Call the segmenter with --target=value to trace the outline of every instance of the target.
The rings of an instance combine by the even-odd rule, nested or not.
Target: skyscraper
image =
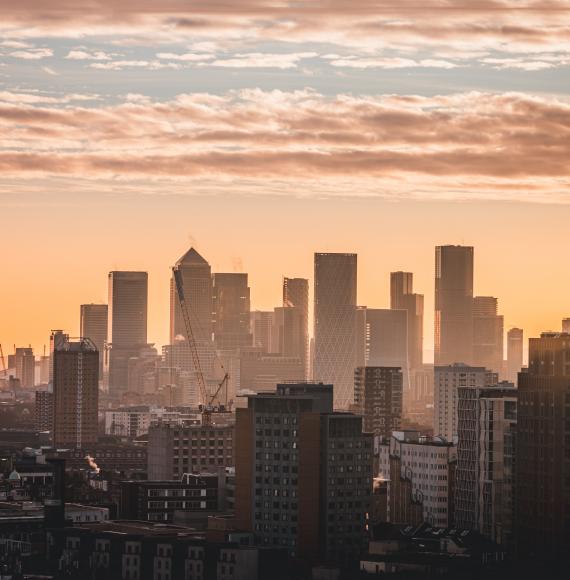
[[[559,562],[568,562],[568,548],[570,539],[570,471],[570,333],[542,333],[540,337],[529,339],[529,366],[527,371],[518,374],[518,413],[516,467],[516,503],[515,516],[518,553],[524,556],[536,556]]]
[[[379,367],[385,366],[400,367],[404,376],[404,386],[408,381],[408,353],[407,314],[406,310],[376,309],[366,308],[367,344],[367,365]]]
[[[299,344],[303,345],[302,360],[304,368],[305,377],[308,378],[309,368],[308,360],[309,354],[309,331],[308,327],[309,307],[309,283],[307,279],[301,278],[292,278],[284,277],[283,282],[283,306],[296,309],[298,311],[301,324],[299,331]]]
[[[108,334],[108,306],[105,304],[84,304],[80,306],[80,336],[91,339],[99,353],[99,378],[102,379],[103,375],[103,368],[105,357],[105,345]]]
[[[410,369],[420,369],[423,363],[423,319],[424,299],[423,295],[413,293],[413,274],[408,272],[400,272],[391,272],[390,283],[390,289],[391,299],[390,308],[394,310],[407,310],[407,316],[408,365]]]
[[[511,328],[507,334],[507,380],[515,384],[516,386],[518,379],[518,374],[521,370],[523,365],[523,330],[519,328]]]
[[[82,445],[96,443],[98,435],[98,382],[99,354],[93,342],[87,338],[83,338],[72,340],[65,334],[63,338],[54,342],[53,361],[53,439],[55,445],[68,445],[80,448]]]
[[[474,251],[473,247],[459,246],[437,246],[435,253],[435,333],[434,340],[436,365],[443,365],[457,363],[472,364],[473,354],[473,263]]]
[[[212,281],[210,265],[194,248],[190,248],[176,263],[174,268],[181,272],[185,296],[195,341],[210,342],[212,338]],[[174,279],[172,276],[170,284],[170,344],[174,344],[179,336],[187,339],[187,335]]]
[[[569,333],[570,333],[570,318],[564,318],[562,321],[562,332]]]
[[[338,409],[347,409],[354,399],[354,370],[356,366],[357,337],[356,326],[357,282],[357,254],[315,253],[314,292],[314,360],[313,379],[334,384],[334,406]]]
[[[333,385],[299,383],[278,385],[276,393],[266,393],[248,397],[248,409],[237,409],[236,426],[236,522],[240,529],[252,531],[261,545],[278,546],[293,555],[308,559],[338,560],[359,555],[366,538],[366,518],[370,508],[372,481],[372,434],[362,434],[362,418],[348,413],[333,413]]]
[[[477,296],[473,301],[473,364],[476,366],[483,366],[497,373],[502,373],[503,365],[503,357],[504,325],[503,316],[498,314],[498,298]]]
[[[148,290],[148,276],[147,272],[125,271],[114,271],[109,273],[109,307],[108,330],[108,344],[110,348],[109,359],[109,393],[116,396],[127,390],[128,382],[128,361],[130,357],[137,356],[141,348],[145,347],[147,343],[147,312]]]
[[[517,390],[512,383],[504,382],[488,388],[462,387],[458,388],[458,437],[455,497],[455,524],[458,528],[476,530],[496,542],[507,546],[512,544],[514,528],[514,500],[517,409]]]
[[[20,380],[20,383],[23,388],[33,388],[35,384],[35,357],[32,348],[28,347],[23,347],[21,348],[16,348],[15,353],[15,362],[16,378]]]
[[[254,347],[261,348],[264,353],[272,353],[272,333],[274,321],[274,311],[264,311],[256,310],[251,312],[250,317],[250,331],[252,335],[252,343]]]
[[[252,342],[252,336],[250,332],[250,289],[248,285],[248,275],[244,273],[214,273],[212,277],[213,283],[213,330],[216,346],[220,349],[234,349],[251,346]]]

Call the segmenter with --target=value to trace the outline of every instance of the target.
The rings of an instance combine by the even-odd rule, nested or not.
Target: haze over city
[[[1,0],[0,11],[0,577],[144,580],[356,580],[379,577],[455,580],[566,577],[570,564],[570,277],[567,254],[570,211],[570,0]]]

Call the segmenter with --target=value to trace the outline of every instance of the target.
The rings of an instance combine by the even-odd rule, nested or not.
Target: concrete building
[[[252,336],[250,332],[250,289],[248,285],[248,275],[244,273],[214,273],[212,277],[213,285],[213,330],[216,346],[220,349],[234,349],[252,346]]]
[[[110,349],[109,356],[109,393],[113,396],[118,397],[128,390],[128,362],[131,357],[138,356],[140,349],[147,346],[147,313],[148,291],[148,274],[144,272],[113,271],[109,273],[109,304],[108,337],[107,343]]]
[[[35,402],[35,428],[39,431],[53,431],[54,404],[53,392],[43,391],[36,391]]]
[[[90,339],[96,347],[99,353],[99,379],[103,379],[105,357],[106,343],[108,336],[108,308],[107,304],[82,304],[80,307],[80,336]]]
[[[455,496],[455,524],[458,528],[476,530],[499,544],[512,545],[514,529],[514,503],[516,432],[517,420],[517,391],[512,383],[503,382],[489,388],[460,387],[458,391],[458,436]]]
[[[234,456],[234,425],[206,425],[159,423],[150,426],[148,434],[148,480],[173,480],[178,479],[185,473],[205,472],[220,467],[233,467],[235,463]]]
[[[364,432],[372,433],[376,436],[389,437],[393,431],[400,429],[402,416],[403,394],[403,377],[401,367],[385,367],[368,366],[355,368],[355,408],[363,417]]]
[[[520,554],[542,558],[557,562],[568,562],[568,546],[570,542],[570,511],[565,507],[570,505],[570,378],[570,334],[547,332],[529,340],[529,364],[528,371],[520,373],[518,379],[518,418],[517,427],[515,516],[516,522],[517,550]]]
[[[437,246],[435,252],[435,333],[434,337],[435,355],[435,365],[447,365],[457,363],[472,364],[473,354],[473,263],[474,251],[473,247],[459,246]]]
[[[498,298],[478,296],[473,298],[473,365],[487,368],[498,374],[502,374],[503,368],[504,321],[502,315],[498,315]]]
[[[20,380],[21,387],[26,389],[33,388],[35,384],[35,359],[32,347],[19,347],[15,349],[14,363],[15,367],[15,377]]]
[[[518,377],[518,373],[521,372],[523,364],[523,329],[517,328],[511,328],[507,333],[507,380],[517,385]]]
[[[390,291],[391,299],[390,308],[393,310],[405,310],[407,313],[407,343],[408,365],[410,369],[417,369],[422,367],[423,363],[423,331],[424,299],[423,295],[414,293],[413,290],[413,274],[409,272],[403,272],[392,272],[390,276]]]
[[[570,333],[570,318],[564,318],[562,321],[562,332],[565,333]]]
[[[105,434],[131,438],[135,438],[148,433],[151,423],[158,422],[180,425],[184,423],[193,423],[197,425],[201,424],[201,415],[197,409],[163,407],[133,406],[105,411]]]
[[[299,353],[283,353],[295,356],[301,356],[304,369],[305,379],[309,379],[309,283],[307,279],[301,278],[292,278],[284,277],[283,282],[283,307],[293,308],[298,312],[300,320],[298,331],[299,338],[295,342],[298,346]]]
[[[218,475],[214,473],[185,473],[179,480],[167,481],[121,481],[120,519],[137,520],[173,523],[176,514],[183,514],[189,512],[214,512],[220,510],[220,500],[218,490]]]
[[[66,337],[64,342],[56,345],[53,355],[53,438],[54,444],[59,446],[68,445],[79,447],[96,442],[98,437],[98,404],[99,354],[94,344],[87,338],[72,340]]]
[[[498,375],[482,367],[474,367],[457,363],[446,366],[435,366],[434,371],[434,434],[442,436],[451,441],[456,441],[458,432],[458,388],[463,387],[477,387],[482,388],[492,386],[498,382]]]
[[[453,497],[456,462],[456,448],[452,443],[441,437],[422,437],[418,431],[395,431],[390,438],[378,445],[380,471],[378,475],[382,479],[388,481],[388,522],[416,525],[426,522],[433,526],[448,527],[453,526]]]
[[[236,439],[236,523],[242,529],[253,532],[261,545],[280,547],[309,561],[314,559],[341,560],[357,556],[361,552],[365,537],[366,519],[371,503],[372,481],[372,435],[362,433],[362,418],[346,413],[333,413],[333,385],[300,383],[278,385],[276,392],[255,395],[248,398],[248,409],[237,409]]]
[[[356,366],[357,338],[356,313],[357,285],[357,254],[316,253],[314,259],[314,354],[313,379],[334,385],[334,409],[348,409],[354,398],[354,370]]]
[[[201,342],[211,342],[212,338],[212,281],[210,265],[194,248],[190,248],[175,264],[174,269],[181,272],[184,291],[195,340]],[[178,298],[174,277],[172,276],[170,284],[170,345],[174,343],[181,338],[187,340],[187,334]]]

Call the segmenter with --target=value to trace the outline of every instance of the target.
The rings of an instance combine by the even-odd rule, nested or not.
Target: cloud
[[[76,50],[70,50],[65,58],[72,60],[86,60],[105,61],[112,60],[112,56],[116,56],[107,53],[103,51],[98,51],[88,52],[84,50],[74,49]]]
[[[219,188],[236,180],[246,181],[255,188],[286,192],[294,190],[302,183],[313,182],[306,194],[324,189],[360,192],[386,191],[396,198],[421,190],[427,196],[489,195],[542,201],[570,199],[570,104],[561,100],[510,93],[502,95],[475,92],[429,97],[413,95],[349,96],[327,97],[310,90],[288,92],[263,90],[240,90],[223,95],[183,94],[169,101],[154,101],[140,95],[131,95],[121,104],[85,108],[73,103],[76,97],[0,93],[0,174],[25,180],[43,177],[73,176],[78,182],[114,180],[125,184],[147,180],[141,191],[160,181],[162,190],[176,190],[197,180],[209,180]]]
[[[28,48],[30,49],[11,51],[13,52],[8,53],[8,56],[15,58],[27,60],[39,60],[53,56],[53,50],[49,48]]]
[[[235,47],[270,42],[332,44],[364,53],[380,54],[389,48],[406,59],[411,54],[420,54],[427,60],[440,60],[435,53],[474,55],[480,52],[498,52],[511,54],[570,53],[570,0],[372,0],[324,0],[320,2],[276,2],[272,0],[197,0],[190,2],[186,0],[96,0],[88,6],[68,0],[4,0],[2,4],[2,21],[0,31],[18,41],[51,36],[78,38],[111,36],[117,41],[164,43],[206,44],[232,43],[236,50],[246,51]]]
[[[194,62],[198,62],[210,60],[215,57],[210,54],[206,54],[186,53],[180,54],[168,52],[157,53],[157,58],[167,60],[173,61]]]
[[[237,54],[229,58],[224,58],[218,59],[208,64],[210,66],[232,68],[270,68],[287,69],[296,68],[301,60],[315,57],[319,55],[314,52],[303,52],[299,53],[289,53],[279,54],[259,53]]]
[[[356,56],[351,56],[325,55],[332,66],[361,69],[375,68],[390,69],[415,68],[435,68],[452,69],[462,65],[445,60],[429,59],[414,60],[414,59],[394,57],[378,58],[360,58]]]
[[[180,63],[166,62],[158,60],[115,60],[117,61],[104,62],[100,62],[89,64],[90,68],[102,70],[108,70],[117,71],[134,68],[150,70],[173,69],[180,69],[181,67]]]

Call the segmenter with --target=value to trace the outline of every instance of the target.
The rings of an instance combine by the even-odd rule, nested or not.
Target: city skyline
[[[296,266],[289,266],[287,273],[270,280],[265,275],[260,284],[256,284],[241,257],[220,256],[220,260],[211,260],[206,252],[205,259],[212,263],[212,271],[229,272],[237,271],[249,274],[252,298],[250,311],[271,309],[282,304],[282,278],[292,275],[309,279],[309,334],[313,337],[313,323],[312,319],[314,294],[313,281],[314,276],[305,270],[290,270]],[[477,272],[488,270],[475,246],[474,288],[477,295],[485,293],[497,295],[501,306],[501,313],[505,313],[505,341],[507,331],[514,327],[523,327],[526,337],[537,336],[543,331],[560,330],[562,321],[566,314],[563,302],[559,312],[549,303],[549,317],[533,311],[536,321],[522,308],[519,316],[499,291],[502,281],[498,278],[481,285]],[[78,314],[80,304],[91,302],[97,304],[107,304],[106,297],[101,298],[89,288],[84,295],[78,295],[77,305],[67,301],[63,313],[58,319],[67,318],[69,324],[53,324],[44,332],[33,312],[29,313],[37,324],[18,332],[19,326],[15,325],[17,332],[12,335],[23,337],[18,340],[11,340],[4,327],[0,328],[0,339],[6,355],[11,351],[12,345],[21,346],[31,344],[36,354],[41,352],[44,344],[49,343],[49,334],[53,328],[61,327],[71,335],[79,336],[80,318]],[[149,302],[148,306],[149,342],[158,345],[169,344],[169,312],[170,304],[169,283],[170,267],[165,265],[166,274],[159,273],[157,280],[150,269],[139,268],[149,273]],[[390,308],[390,272],[405,268],[395,267],[390,271],[379,271],[371,265],[368,269],[361,267],[358,277],[358,304],[370,308]],[[424,311],[424,357],[428,363],[433,361],[434,319],[434,274],[433,265],[430,279],[430,268],[423,264],[417,270],[405,267],[414,274],[416,290],[426,295]],[[305,252],[304,263],[314,255],[310,252]],[[76,287],[70,287],[68,291],[80,292],[81,284]],[[550,318],[551,326],[545,328],[543,320]],[[219,263],[226,264],[227,268],[215,269]],[[398,264],[397,256],[392,256],[392,264]],[[11,312],[6,312],[4,319],[9,321]],[[258,289],[262,289],[264,298],[259,298]],[[414,254],[414,248],[408,248],[408,255]],[[109,272],[103,274],[103,286],[105,281]],[[369,296],[369,300],[362,299],[362,295]],[[275,293],[274,304],[270,303]],[[493,261],[493,254],[487,257]],[[527,348],[525,343],[525,361]],[[363,285],[366,291],[360,290]],[[431,250],[433,263],[433,247]]]

